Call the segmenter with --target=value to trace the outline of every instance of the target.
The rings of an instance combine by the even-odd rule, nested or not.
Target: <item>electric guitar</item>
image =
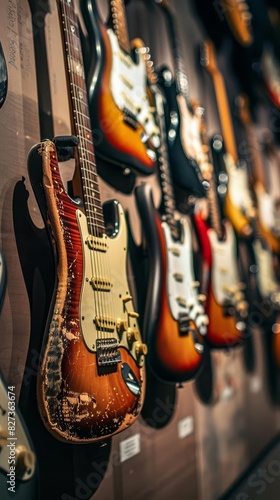
[[[248,179],[248,174],[245,162],[239,162],[238,154],[233,129],[227,94],[223,77],[217,65],[213,43],[209,41],[203,43],[201,50],[201,63],[207,70],[212,77],[217,104],[226,151],[224,158],[227,173],[229,178],[227,195],[225,198],[225,212],[238,234],[242,237],[251,237],[255,264],[258,270],[256,277],[258,289],[262,298],[270,300],[272,304],[278,308],[279,304],[279,289],[274,270],[273,262],[272,247],[277,249],[278,243],[277,239],[269,232],[262,227],[259,221],[258,211],[253,201]]]
[[[57,153],[54,143],[48,140],[34,147],[28,161],[38,161],[42,169],[42,181],[48,212],[46,224],[50,229],[50,236],[56,249],[57,261],[57,283],[53,305],[44,338],[41,364],[37,380],[37,394],[40,414],[47,428],[57,439],[74,443],[93,442],[107,438],[125,429],[135,421],[143,403],[145,384],[144,357],[147,351],[146,345],[142,343],[138,327],[138,314],[134,309],[126,275],[127,233],[123,209],[116,200],[102,208],[90,124],[78,24],[72,0],[59,0],[58,5],[69,87],[69,98],[73,121],[73,132],[78,140],[76,151],[76,175],[73,180],[74,193],[80,193],[83,202],[72,200],[64,189],[59,170]],[[104,215],[111,220],[111,238],[106,234]]]
[[[240,120],[243,125],[246,132],[248,146],[251,152],[250,159],[253,177],[252,187],[254,191],[256,198],[258,210],[259,224],[261,231],[268,243],[274,253],[280,253],[280,242],[278,237],[274,233],[274,229],[277,228],[276,214],[276,210],[273,205],[273,200],[268,191],[268,186],[258,142],[254,132],[251,115],[250,114],[248,99],[245,95],[240,95],[237,100],[238,113]]]
[[[150,84],[154,95],[161,137],[161,144],[159,150],[159,177],[162,193],[162,205],[159,212],[155,209],[151,199],[151,188],[146,183],[135,189],[138,207],[147,244],[148,257],[152,255],[153,249],[149,249],[149,236],[155,228],[160,246],[160,251],[157,260],[156,267],[160,262],[161,286],[161,294],[158,306],[156,326],[152,329],[147,326],[148,361],[152,370],[158,378],[168,382],[181,382],[193,378],[198,372],[202,364],[204,351],[203,338],[207,332],[208,319],[201,302],[203,298],[198,292],[199,283],[194,279],[192,249],[192,240],[190,222],[189,218],[179,216],[176,210],[167,149],[164,110],[164,97],[157,83],[157,78],[152,66],[149,55],[146,49],[146,55],[149,71]],[[147,304],[145,323],[150,323],[152,306]],[[146,207],[149,202],[153,205],[153,219],[151,215],[151,210],[147,212]]]
[[[156,157],[155,149],[159,146],[160,140],[158,127],[155,120],[153,104],[147,91],[147,77],[145,63],[138,50],[132,52],[129,39],[124,4],[124,0],[109,0],[110,18],[105,27],[99,16],[95,0],[89,0],[81,3],[82,12],[87,29],[97,60],[88,70],[88,89],[93,135],[97,155],[119,165],[133,169],[135,173],[150,174],[154,172]]]
[[[175,184],[193,193],[198,196],[205,196],[205,191],[199,179],[199,173],[197,153],[199,149],[200,138],[201,118],[199,113],[195,112],[189,97],[189,84],[183,61],[182,52],[175,17],[171,11],[166,0],[159,3],[165,15],[172,45],[172,50],[174,62],[174,79],[170,69],[164,65],[159,71],[159,84],[164,93],[166,103],[165,106],[167,135],[169,156],[172,167],[172,177]]]
[[[1,42],[0,43],[0,108],[2,107],[5,101],[7,93],[8,84],[8,80],[7,67],[5,58]]]
[[[244,286],[240,281],[237,265],[236,242],[233,228],[228,220],[223,220],[217,194],[217,189],[213,165],[210,160],[210,153],[207,141],[205,127],[202,131],[202,149],[200,165],[201,172],[205,182],[208,204],[206,208],[200,206],[205,200],[197,201],[194,213],[194,220],[201,246],[203,263],[202,268],[202,291],[207,296],[206,311],[209,317],[209,323],[207,340],[213,348],[225,347],[232,347],[239,344],[244,340],[246,333],[246,322],[248,314],[248,306],[243,293]]]

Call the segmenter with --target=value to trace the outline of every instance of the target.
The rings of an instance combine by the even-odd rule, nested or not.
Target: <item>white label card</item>
[[[186,437],[191,434],[194,430],[194,420],[192,416],[190,416],[183,419],[178,422],[178,438],[181,439],[185,438]]]
[[[120,449],[120,461],[121,463],[140,453],[141,449],[140,436],[139,432],[133,436],[125,440],[121,441],[119,445]]]

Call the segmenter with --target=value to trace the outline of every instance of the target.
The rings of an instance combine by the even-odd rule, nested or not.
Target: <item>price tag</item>
[[[194,429],[194,420],[192,416],[190,416],[183,419],[178,422],[178,438],[181,439],[185,438],[186,437],[192,433]]]
[[[121,441],[119,445],[120,447],[120,462],[123,462],[140,453],[141,449],[140,439],[140,435],[139,433],[125,440]]]

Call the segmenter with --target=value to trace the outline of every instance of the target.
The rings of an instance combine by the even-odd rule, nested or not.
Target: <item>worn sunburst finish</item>
[[[82,294],[82,290],[87,280],[86,276],[100,271],[100,258],[95,250],[90,250],[86,243],[87,234],[80,231],[77,219],[85,217],[80,207],[65,192],[61,179],[54,146],[50,141],[40,144],[39,152],[42,156],[43,172],[43,182],[52,232],[57,248],[58,261],[56,294],[52,317],[46,331],[46,341],[42,363],[39,373],[37,388],[40,412],[48,429],[59,439],[76,442],[90,442],[108,437],[124,429],[133,423],[140,411],[143,400],[144,388],[143,355],[137,355],[139,343],[130,344],[124,331],[120,329],[118,334],[116,325],[110,335],[104,331],[98,331],[94,324],[96,315],[109,311],[112,316],[132,329],[137,330],[136,319],[129,316],[133,311],[131,300],[125,301],[130,296],[126,278],[126,229],[122,208],[118,206],[120,221],[119,234],[114,238],[108,238],[108,267],[115,269],[113,287],[108,296],[98,298],[91,287]],[[98,366],[95,346],[97,338],[103,338],[117,336],[121,362],[107,366]],[[90,333],[93,347],[89,349],[86,345],[82,322],[86,320],[81,314],[85,294],[92,304]],[[127,381],[123,373],[124,366],[128,368],[131,380]],[[88,253],[92,268],[87,269]]]
[[[107,30],[99,18],[94,2],[90,0],[82,3],[83,14],[90,38],[98,48],[97,56],[98,60],[94,67],[88,70],[88,82],[89,102],[93,132],[93,137],[95,141],[96,154],[124,167],[129,167],[137,173],[150,174],[154,172],[156,159],[155,148],[159,141],[158,131],[152,111],[152,106],[149,101],[146,86],[146,74],[145,63],[140,56],[136,63],[130,55],[130,47],[126,47],[127,53],[121,46],[113,29]]]
[[[126,269],[127,237],[123,210],[116,201],[102,207],[89,116],[78,23],[73,0],[58,0],[58,9],[64,46],[73,134],[77,137],[75,174],[72,184],[74,195],[79,194],[81,200],[78,204],[68,196],[61,180],[56,150],[52,141],[45,141],[33,149],[30,155],[30,170],[34,162],[42,176],[42,185],[45,197],[45,203],[39,189],[34,186],[45,222],[49,230],[57,258],[57,281],[42,349],[42,361],[39,369],[37,388],[39,411],[48,430],[58,439],[75,443],[92,442],[105,439],[123,430],[133,423],[141,410],[144,394],[144,356],[148,348],[142,343],[137,320],[139,315],[134,309],[132,297],[128,286]],[[112,230],[109,238],[105,226],[105,216]],[[56,138],[57,147],[64,145],[66,138]],[[74,143],[73,137],[66,141]]]

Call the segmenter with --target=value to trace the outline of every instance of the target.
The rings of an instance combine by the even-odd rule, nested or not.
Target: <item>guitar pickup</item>
[[[180,255],[180,250],[178,248],[174,247],[169,247],[169,250],[174,256],[179,257]]]
[[[97,329],[101,330],[104,332],[114,332],[116,327],[116,322],[114,318],[107,317],[101,316],[97,316],[94,318],[94,322],[95,324]]]
[[[90,235],[86,238],[86,243],[92,251],[93,250],[103,252],[107,252],[108,246],[106,242],[106,236],[103,236],[103,238],[100,238]]]
[[[182,297],[177,297],[176,300],[179,305],[180,306],[184,308],[187,308],[187,301]]]
[[[92,277],[90,281],[91,284],[94,290],[107,292],[111,291],[112,286],[113,286],[109,279],[106,278]]]
[[[184,278],[183,274],[179,273],[177,273],[177,272],[173,274],[173,276],[175,280],[176,281],[182,283],[184,279]]]
[[[96,339],[96,350],[97,362],[98,366],[110,366],[121,362],[121,355],[118,346],[118,341],[114,338],[107,339]]]

